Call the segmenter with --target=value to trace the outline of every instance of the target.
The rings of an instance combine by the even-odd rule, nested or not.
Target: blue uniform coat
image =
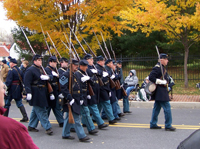
[[[93,73],[90,69],[95,69],[94,66],[92,66],[88,65],[88,68],[86,72],[87,72],[88,76],[90,76],[90,78],[93,83],[91,83],[91,85],[95,95],[90,97],[92,98],[88,100],[88,104],[91,105],[100,103],[99,102],[99,98],[100,94],[99,96],[100,90],[100,88],[98,80],[97,75]]]
[[[48,107],[47,95],[48,95],[47,85],[47,81],[41,80],[40,77],[43,73],[41,68],[35,65],[32,65],[32,66],[28,68],[25,74],[24,82],[25,86],[25,91],[26,89],[27,94],[30,93],[32,94],[32,98],[29,102],[30,106]],[[41,87],[42,86],[44,87]]]
[[[167,89],[167,86],[161,85],[157,85],[155,92],[152,96],[151,98],[152,100],[161,101],[169,101],[169,97]],[[156,82],[156,79],[161,79],[162,75],[161,68],[159,63],[157,63],[153,68],[149,76],[149,80],[154,83]],[[167,80],[168,83],[168,75],[165,67],[163,65],[162,69],[163,68],[164,79]]]
[[[10,70],[9,69],[8,73],[5,84],[8,88],[8,98],[11,99],[20,100],[22,97],[22,87],[19,77],[18,72],[21,75],[22,79],[23,82],[23,74],[21,70],[16,66],[15,66]]]
[[[59,79],[60,87],[61,87],[61,91],[63,95],[67,101],[68,102],[69,102],[73,99],[75,100],[74,104],[70,107],[72,107],[72,111],[77,114],[80,115],[81,108],[80,107],[80,102],[81,94],[80,89],[81,91],[80,84],[80,78],[79,78],[74,74],[76,73],[73,73],[72,78],[72,96],[69,92],[69,81],[70,77],[69,73],[70,71],[68,70],[62,74]],[[63,106],[63,111],[65,112],[69,112],[67,103],[66,105]]]
[[[99,102],[101,102],[105,101],[110,100],[109,97],[109,92],[111,91],[110,86],[110,84],[108,76],[107,77],[103,77],[103,71],[106,71],[106,69],[102,66],[98,64],[97,63],[96,67],[98,70],[98,76],[100,76],[104,84],[104,85],[100,87],[100,95]]]
[[[45,69],[45,70],[47,74],[47,76],[48,74],[50,78],[49,82],[51,85],[53,90],[53,94],[55,97],[55,99],[54,100],[50,100],[50,96],[48,96],[48,103],[50,107],[54,108],[56,105],[57,99],[58,101],[58,96],[59,90],[58,88],[59,78],[56,77],[52,75],[52,71],[58,72],[56,70],[56,69],[48,65]]]

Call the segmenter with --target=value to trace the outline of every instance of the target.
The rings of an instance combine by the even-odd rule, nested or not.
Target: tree
[[[21,51],[17,51],[15,52],[20,52],[21,57],[25,57],[28,60],[32,60],[33,53],[32,52],[29,45],[28,44],[25,38],[23,33],[22,33],[21,29],[15,28],[10,32],[12,32],[13,38],[15,43],[20,47]],[[34,33],[26,29],[24,31],[28,38],[30,38],[30,43],[33,48],[35,52],[41,55],[44,55],[46,53],[47,49],[43,42],[43,41],[36,40],[36,39],[30,37],[34,35]]]
[[[135,32],[139,29],[148,35],[153,31],[165,31],[168,38],[172,41],[178,41],[183,45],[185,58],[184,59],[184,75],[185,87],[188,87],[187,64],[189,50],[192,45],[199,40],[200,27],[199,26],[200,20],[199,22],[200,16],[200,7],[199,0],[168,0],[170,1],[164,0],[136,0],[133,4],[128,11],[121,11],[121,16],[124,20],[124,24],[130,24],[135,28],[125,27]]]
[[[36,30],[38,33],[41,32],[40,23],[41,23],[45,32],[48,31],[59,50],[61,52],[66,50],[61,41],[62,40],[66,42],[66,40],[62,32],[69,33],[68,22],[75,33],[77,29],[83,33],[87,33],[81,36],[85,37],[89,34],[93,34],[92,29],[96,32],[102,31],[106,40],[110,35],[108,29],[112,30],[116,33],[120,35],[122,33],[121,30],[124,26],[117,19],[119,12],[127,8],[126,6],[131,4],[133,1],[125,0],[87,0],[83,1],[79,0],[58,0],[54,1],[50,0],[15,0],[2,0],[4,5],[7,11],[7,17],[17,22],[21,26],[27,27],[31,30]],[[96,50],[98,46],[96,41],[94,37],[92,38],[90,46]],[[80,49],[78,49],[78,53],[82,53]],[[77,42],[73,40],[74,45]],[[64,25],[67,30],[65,32]],[[78,36],[80,40],[81,38]]]

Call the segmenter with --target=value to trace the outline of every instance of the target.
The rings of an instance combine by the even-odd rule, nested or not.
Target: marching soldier
[[[63,122],[64,122],[60,106],[59,105],[58,97],[59,93],[59,85],[58,87],[59,79],[59,75],[56,71],[57,62],[57,58],[55,56],[51,56],[48,61],[49,61],[49,64],[45,69],[46,72],[50,78],[49,82],[51,85],[53,90],[53,94],[48,98],[48,103],[49,107],[47,108],[48,112],[48,115],[50,115],[50,113],[51,109],[52,109],[55,116],[58,122],[60,127],[63,127]]]
[[[170,101],[167,88],[168,76],[167,71],[165,67],[168,63],[168,55],[163,53],[159,55],[160,59],[160,60],[153,68],[149,76],[149,80],[157,85],[155,92],[151,98],[155,100],[154,106],[152,114],[152,118],[150,122],[150,129],[159,129],[163,128],[157,125],[158,117],[161,107],[163,108],[165,116],[165,130],[168,131],[174,131],[177,129],[171,126],[172,122],[171,107],[169,101]],[[161,77],[165,76],[164,77],[164,78]]]
[[[28,130],[33,132],[37,132],[40,130],[36,129],[38,123],[40,120],[41,124],[46,131],[47,134],[50,135],[53,133],[52,128],[51,130],[51,125],[48,119],[48,113],[46,107],[48,107],[48,102],[47,98],[48,98],[47,84],[47,80],[49,80],[49,76],[44,74],[41,67],[42,65],[42,58],[40,55],[36,54],[33,58],[33,62],[34,64],[30,67],[28,69],[25,74],[25,87],[27,94],[27,99],[29,103],[30,106],[33,106],[32,110],[28,127]]]
[[[71,124],[68,122],[69,116],[68,111],[69,113],[68,105],[66,104],[63,105],[63,111],[66,112],[66,116],[64,120],[64,122],[62,134],[62,138],[65,139],[71,139],[69,140],[75,139],[74,137],[70,136],[70,129],[74,126],[76,133],[78,137],[81,142],[85,142],[91,138],[87,137],[82,126],[80,120],[81,108],[80,104],[81,105],[83,101],[80,100],[81,96],[81,89],[80,84],[81,86],[80,78],[78,78],[75,74],[76,70],[77,72],[78,66],[79,64],[77,60],[73,59],[72,62],[72,70],[71,70],[73,75],[72,76],[72,96],[69,92],[69,80],[70,72],[69,68],[66,72],[65,71],[61,77],[60,75],[59,83],[60,81],[61,91],[65,99],[67,103],[68,101],[72,108],[72,113],[74,118],[75,124]]]
[[[61,66],[58,70],[60,76],[65,72],[67,71],[68,66],[68,62],[67,58],[62,57],[60,60],[60,64]]]
[[[91,115],[92,113],[93,118],[96,122],[98,126],[99,130],[100,129],[107,127],[108,127],[108,124],[105,124],[100,115],[100,113],[97,105],[99,102],[99,97],[100,89],[98,80],[97,75],[97,70],[93,64],[93,59],[92,55],[88,54],[84,56],[84,59],[88,61],[88,67],[87,71],[86,71],[88,75],[92,81],[94,83],[91,83],[92,88],[94,92],[94,96],[91,96],[91,99],[90,96],[88,96],[90,99],[88,99],[88,107],[90,111]]]
[[[118,60],[115,64],[115,62],[113,62],[115,69],[114,67],[115,71],[114,69],[116,75],[118,75],[118,79],[120,83],[121,86],[123,83],[123,78],[122,65],[122,61]],[[121,88],[117,90],[116,91],[117,103],[117,107],[118,115],[119,117],[123,117],[125,114],[121,112],[121,111],[118,101],[120,99],[122,99],[122,89]]]
[[[107,117],[109,121],[109,124],[113,124],[117,122],[115,119],[114,115],[113,117],[112,107],[110,103],[111,92],[110,91],[110,84],[108,76],[109,75],[106,71],[104,67],[105,61],[105,60],[102,56],[98,56],[97,59],[97,63],[96,67],[98,70],[98,75],[102,77],[102,82],[103,80],[104,85],[100,87],[100,98],[98,106],[100,112],[102,111],[102,107],[104,109]]]
[[[10,60],[10,64],[11,70],[9,70],[6,80],[5,85],[7,86],[8,90],[8,95],[5,102],[5,107],[7,110],[4,114],[4,116],[8,116],[9,112],[9,110],[11,103],[12,99],[15,99],[17,106],[20,110],[22,114],[23,117],[24,118],[19,121],[22,122],[26,122],[28,121],[28,117],[24,106],[22,102],[22,91],[23,85],[22,87],[23,79],[23,74],[21,70],[17,67],[17,63],[16,59],[12,58]]]
[[[87,71],[88,66],[88,62],[85,60],[81,60],[79,63],[79,68],[77,72],[75,73],[77,77],[81,79],[81,96],[82,94],[81,99],[82,103],[81,104],[81,109],[82,123],[86,125],[88,130],[89,134],[94,134],[98,132],[99,131],[95,130],[95,126],[94,125],[91,116],[90,118],[90,113],[89,109],[87,105],[88,105],[87,100],[88,98],[90,101],[91,97],[89,94],[88,85],[89,85],[88,83],[92,84],[91,83],[91,80],[89,83],[90,78],[87,74],[86,69]]]
[[[116,91],[116,87],[113,88],[111,88],[111,95],[110,99],[112,107],[114,118],[115,116],[115,120],[120,120],[119,115],[118,117],[117,104],[118,100],[117,102]],[[114,66],[113,67],[113,63],[112,59],[108,59],[105,63],[105,69],[106,69],[108,73],[110,78],[115,81],[118,79],[118,75],[114,75],[116,74],[112,72],[115,72],[113,71],[112,70]]]

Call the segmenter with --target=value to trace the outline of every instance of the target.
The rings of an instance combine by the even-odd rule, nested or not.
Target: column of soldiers
[[[42,57],[37,54],[32,57],[33,65],[28,68],[24,75],[22,72],[17,66],[17,62],[15,59],[11,59],[10,63],[11,69],[8,73],[8,76],[5,83],[8,88],[8,94],[5,106],[6,109],[5,116],[8,116],[11,99],[15,99],[16,103],[22,114],[23,118],[20,122],[27,122],[28,118],[26,111],[22,103],[21,88],[21,83],[24,84],[27,95],[26,98],[32,109],[28,126],[28,131],[35,132],[39,131],[37,128],[39,121],[48,135],[52,135],[53,133],[52,127],[49,120],[50,111],[52,110],[57,120],[60,127],[63,127],[62,136],[63,139],[74,139],[74,137],[70,136],[70,132],[74,129],[80,141],[84,142],[90,139],[85,133],[83,128],[84,124],[87,127],[88,133],[92,135],[98,133],[93,123],[96,122],[100,130],[109,126],[109,125],[105,123],[101,116],[102,109],[104,112],[110,124],[115,124],[119,120],[119,116],[123,116],[123,114],[117,112],[117,102],[116,91],[110,87],[110,83],[108,77],[112,79],[119,79],[118,75],[115,71],[111,74],[109,70],[105,69],[105,60],[102,56],[98,56],[96,67],[94,64],[92,55],[88,54],[81,60],[79,61],[75,59],[72,60],[72,93],[69,92],[69,74],[70,70],[68,66],[68,61],[65,57],[60,59],[60,63],[61,67],[57,70],[57,59],[54,55],[49,58],[47,67],[43,70],[42,63]],[[59,103],[59,98],[70,104],[75,124],[70,124],[68,120],[68,114],[69,110],[67,104],[61,106]],[[95,94],[91,95],[88,89],[89,84]],[[48,83],[52,87],[53,91],[51,92],[48,91]],[[99,86],[99,79],[102,79],[103,85]],[[113,63],[109,68],[114,70]],[[107,60],[106,64],[112,62],[112,60]],[[63,116],[66,111],[65,117]]]
[[[72,92],[69,91],[69,74],[70,70],[68,66],[68,61],[65,57],[60,59],[60,67],[57,71],[57,59],[55,56],[51,56],[48,60],[48,64],[45,69],[42,66],[42,57],[36,53],[32,58],[33,64],[23,73],[17,66],[17,61],[11,57],[10,64],[11,70],[9,70],[5,83],[8,88],[8,94],[6,97],[6,102],[5,107],[7,110],[4,115],[8,117],[11,100],[15,99],[17,105],[21,112],[23,117],[21,122],[29,122],[28,126],[28,130],[32,132],[39,132],[37,128],[39,121],[48,135],[54,134],[49,119],[51,108],[55,116],[60,127],[63,127],[62,136],[63,139],[74,139],[74,137],[70,136],[70,131],[74,131],[77,133],[79,140],[83,142],[89,140],[84,131],[83,126],[87,126],[88,133],[92,135],[98,133],[93,123],[96,122],[100,130],[107,127],[110,125],[104,123],[103,117],[105,117],[111,125],[116,123],[124,114],[122,113],[118,104],[118,98],[116,94],[116,89],[111,87],[110,83],[110,79],[115,81],[121,79],[120,73],[116,71],[116,67],[111,59],[105,60],[103,56],[98,56],[96,59],[97,62],[95,66],[92,55],[86,54],[83,59],[79,61],[75,59],[72,60]],[[32,108],[29,121],[26,111],[22,102],[22,89],[24,85],[27,94],[26,99]],[[58,103],[60,99],[70,104],[75,124],[69,124],[68,117],[69,108],[67,104],[62,105]],[[93,94],[90,93],[88,86],[92,88]],[[49,90],[49,84],[52,89],[51,93]],[[102,83],[100,86],[100,79]],[[65,111],[66,113],[64,118]]]

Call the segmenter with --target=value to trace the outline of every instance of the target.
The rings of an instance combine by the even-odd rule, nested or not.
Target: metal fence
[[[152,69],[158,61],[158,60],[157,56],[142,56],[138,57],[130,56],[122,56],[122,55],[117,57],[117,60],[122,60],[122,64],[123,72],[124,77],[128,76],[130,70],[135,69],[138,77],[139,81],[142,81],[148,76]],[[184,56],[170,56],[169,58],[169,62],[167,66],[167,71],[170,76],[172,76],[173,79],[177,81],[177,80],[184,81]],[[188,80],[191,81],[200,81],[200,55],[190,55],[188,58],[188,62],[187,66],[188,70]],[[45,57],[43,61],[43,66],[46,67],[48,63],[48,57]]]
[[[138,77],[139,81],[143,81],[145,77],[147,77],[151,71],[153,67],[157,63],[158,59],[157,56],[144,56],[138,57],[128,56],[130,57],[125,56],[121,56],[116,59],[121,60],[122,60],[122,64],[123,72],[124,77],[126,77],[129,73],[130,70],[135,69]],[[169,62],[167,66],[167,71],[170,76],[172,76],[173,79],[176,80],[184,81],[184,56],[170,56],[169,58]],[[200,81],[200,55],[190,55],[188,58],[188,62],[187,66],[188,72],[188,80],[191,81]]]

